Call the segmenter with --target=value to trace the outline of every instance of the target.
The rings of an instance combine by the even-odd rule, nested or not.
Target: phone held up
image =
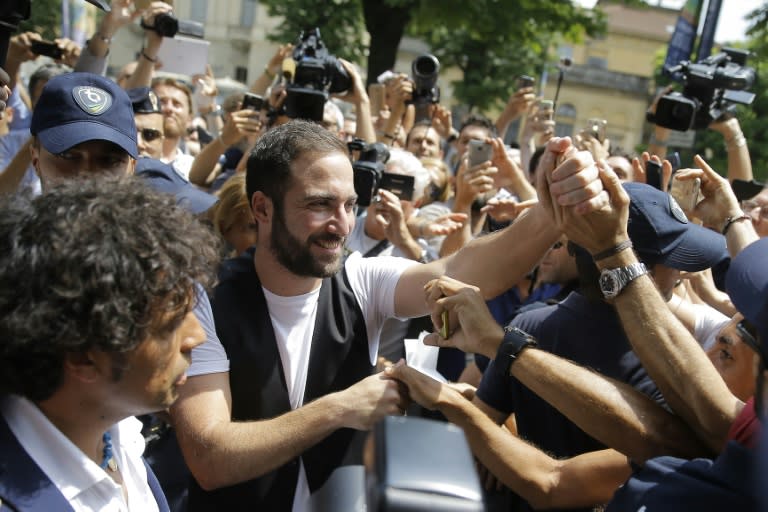
[[[540,119],[550,121],[554,119],[554,102],[551,100],[539,100],[538,105],[538,115]]]
[[[517,78],[516,85],[517,90],[525,88],[533,87],[535,83],[535,79],[533,77],[526,75],[522,75]]]
[[[30,48],[31,52],[37,55],[46,56],[55,59],[60,59],[63,55],[63,51],[56,43],[43,40],[32,41]]]
[[[244,110],[248,109],[256,111],[260,111],[264,106],[264,97],[251,93],[245,93],[244,97],[242,101],[242,109]]]
[[[606,133],[607,121],[604,119],[593,118],[588,120],[584,132],[588,134],[600,142],[604,142],[606,137]]]
[[[700,178],[697,178],[689,180],[679,180],[675,174],[672,177],[669,193],[676,201],[685,212],[689,212],[693,210],[698,202],[701,182]]]
[[[492,152],[492,146],[485,141],[477,140],[474,139],[469,141],[467,152],[468,152],[468,164],[470,168],[481,164],[487,161],[491,160]]]

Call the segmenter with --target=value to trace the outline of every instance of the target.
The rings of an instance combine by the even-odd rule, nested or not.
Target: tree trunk
[[[362,0],[365,24],[370,36],[370,44],[369,48],[367,84],[375,83],[377,78],[381,73],[394,67],[398,48],[406,26],[410,18],[411,11],[416,5],[415,1],[400,7],[390,7],[385,0]]]

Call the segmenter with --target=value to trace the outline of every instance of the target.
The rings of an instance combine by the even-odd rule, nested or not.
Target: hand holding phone
[[[535,79],[533,77],[526,75],[522,75],[517,78],[516,86],[517,90],[525,88],[533,87],[535,83]]]
[[[662,164],[654,160],[650,159],[645,163],[646,179],[646,183],[651,186],[659,190],[662,190]]]
[[[689,180],[681,180],[673,175],[670,188],[669,193],[676,201],[685,212],[691,212],[696,206],[698,202],[701,180],[697,178]]]
[[[36,41],[32,41],[30,48],[31,52],[37,55],[47,56],[55,60],[63,58],[63,49],[53,42],[42,40],[38,40]]]
[[[264,103],[264,99],[262,96],[251,93],[245,93],[242,103],[241,109],[245,110],[248,109],[256,111],[262,110]]]
[[[539,100],[538,105],[537,114],[540,120],[550,121],[554,119],[554,102],[551,100]]]

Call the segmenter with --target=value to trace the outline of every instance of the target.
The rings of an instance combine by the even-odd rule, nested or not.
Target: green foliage
[[[351,61],[361,63],[366,56],[365,31],[360,0],[332,0],[321,2],[314,0],[262,0],[271,16],[280,16],[284,21],[268,36],[270,40],[282,43],[295,41],[302,30],[319,26],[323,41],[333,54]]]
[[[458,66],[463,72],[463,78],[453,84],[455,96],[464,103],[482,110],[501,106],[513,91],[515,82],[514,77],[524,73],[537,75],[535,70],[549,60],[549,52],[556,50],[558,40],[579,41],[587,34],[596,35],[604,29],[604,21],[600,12],[582,9],[565,0],[546,2],[531,0],[477,0],[470,2],[454,0],[423,1],[415,14],[410,33],[425,40],[431,45],[435,54],[445,66]]]
[[[21,23],[19,28],[19,32],[33,31],[39,33],[44,39],[51,40],[60,36],[61,18],[61,0],[33,0],[31,8],[31,15],[29,19]]]
[[[599,11],[589,11],[576,6],[569,0],[473,0],[469,2],[465,0],[336,0],[325,2],[314,0],[263,0],[271,16],[283,16],[284,22],[268,37],[277,42],[294,41],[299,31],[307,27],[319,26],[323,37],[332,53],[361,64],[368,53],[366,46],[367,41],[361,4],[374,5],[377,13],[396,8],[409,10],[408,33],[427,42],[444,67],[457,66],[465,73],[463,79],[454,84],[455,95],[460,101],[482,110],[501,105],[507,100],[514,86],[514,77],[522,73],[539,74],[534,71],[548,58],[548,51],[554,51],[559,40],[579,41],[585,34],[594,35],[604,29],[604,21]],[[389,56],[394,57],[396,48],[390,48]]]

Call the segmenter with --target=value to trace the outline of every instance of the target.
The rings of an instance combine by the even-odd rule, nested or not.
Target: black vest
[[[239,257],[224,263],[219,284],[214,291],[212,306],[217,333],[231,362],[229,375],[232,398],[232,420],[239,421],[274,418],[291,410],[284,374],[266,301],[253,262],[253,248]],[[324,279],[321,286],[309,363],[304,402],[344,389],[373,373],[369,357],[368,338],[363,315],[343,269],[333,277]],[[208,510],[264,510],[287,511],[291,509],[298,476],[299,462],[298,458],[260,478],[208,492],[203,490],[193,481],[190,487],[189,512]],[[343,465],[362,464],[362,447],[366,433],[350,429],[340,429],[301,455],[311,493],[322,486],[333,470]]]

